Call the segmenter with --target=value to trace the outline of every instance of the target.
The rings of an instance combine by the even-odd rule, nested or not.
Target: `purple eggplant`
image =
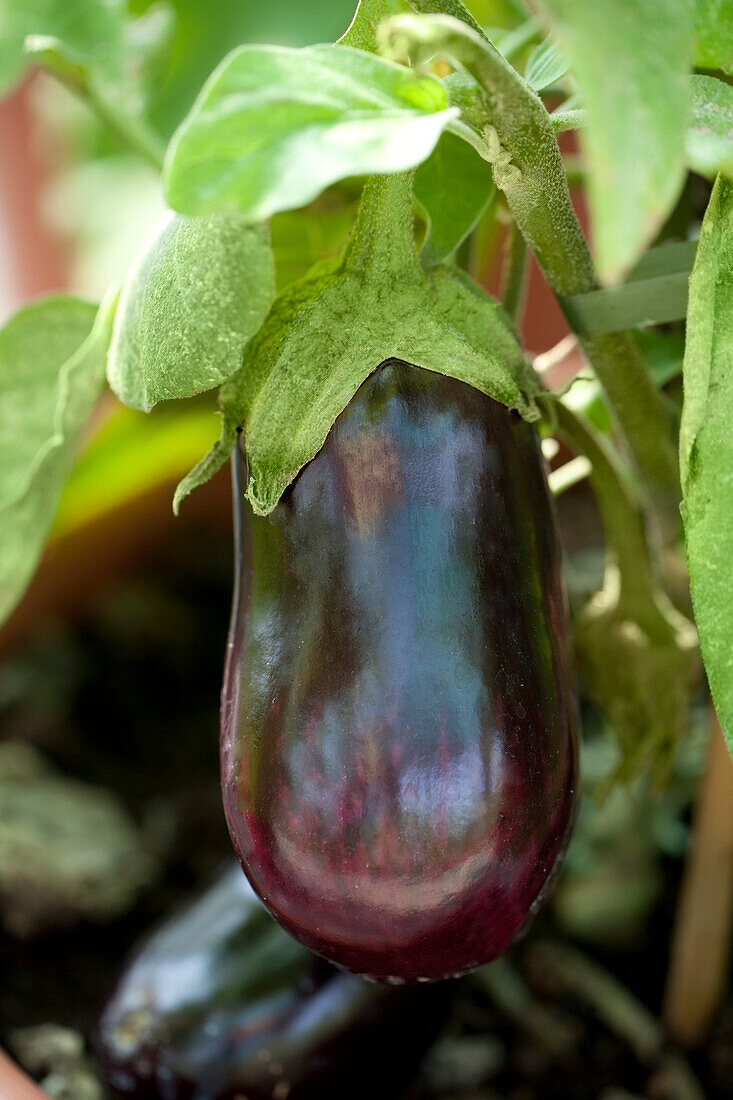
[[[574,703],[556,533],[537,432],[515,414],[466,383],[390,359],[366,380],[337,420],[316,457],[301,470],[270,516],[253,517],[243,498],[243,458],[235,459],[238,573],[223,691],[221,757],[224,804],[233,843],[250,881],[272,915],[298,940],[345,969],[390,983],[429,981],[459,974],[494,959],[528,926],[562,860],[572,824],[577,766]]]
[[[445,1018],[451,994],[438,989],[392,990],[336,970],[288,936],[265,911],[234,860],[202,895],[167,919],[133,955],[101,1017],[96,1038],[98,1061],[114,1094],[145,1100],[235,1100],[324,1100],[343,1096],[398,1095]],[[389,1075],[384,1074],[385,1059],[394,1063]]]

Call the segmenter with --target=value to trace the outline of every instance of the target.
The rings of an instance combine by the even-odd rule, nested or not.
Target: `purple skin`
[[[318,455],[301,471],[268,518],[252,517],[242,499],[242,459],[237,460],[238,573],[223,691],[221,757],[224,804],[233,843],[248,877],[270,912],[294,937],[341,967],[387,982],[418,982],[462,974],[497,957],[534,917],[562,861],[572,824],[577,774],[575,714],[556,532],[536,431],[517,416],[467,384],[391,359],[369,376],[336,422]]]
[[[139,1100],[338,1100],[372,1098],[378,1090],[385,1099],[398,1096],[441,1026],[450,1006],[450,985],[419,989],[390,989],[335,970],[287,935],[263,909],[233,857],[207,888],[182,907],[174,909],[135,949],[102,1013],[95,1037],[96,1054],[105,1079],[114,1095]]]

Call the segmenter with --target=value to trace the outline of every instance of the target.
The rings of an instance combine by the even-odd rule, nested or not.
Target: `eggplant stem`
[[[572,205],[563,161],[549,114],[542,101],[501,54],[469,21],[449,17],[455,14],[455,0],[411,0],[416,9],[443,14],[397,15],[381,24],[379,39],[382,52],[397,59],[418,61],[444,57],[476,79],[483,93],[483,106],[472,122],[481,155],[491,164],[496,186],[502,190],[514,219],[559,300],[598,288],[591,253]],[[582,337],[582,344],[642,476],[651,503],[656,510],[665,541],[677,541],[679,484],[673,424],[665,399],[630,333],[618,332]]]

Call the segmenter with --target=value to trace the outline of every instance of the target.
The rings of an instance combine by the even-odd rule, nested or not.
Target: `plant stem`
[[[483,142],[482,156],[491,163],[496,186],[504,191],[510,211],[561,303],[564,297],[597,288],[591,255],[571,202],[562,159],[549,114],[541,100],[489,41],[463,23],[445,15],[395,17],[383,28],[383,43],[390,54],[425,62],[441,54],[466,70],[477,81],[484,93],[484,127],[475,135]],[[663,523],[665,534],[677,533],[679,486],[672,426],[665,401],[630,334],[620,333],[587,338],[582,342]],[[454,6],[418,0],[413,5],[424,10]]]
[[[573,1030],[532,995],[520,975],[504,956],[476,971],[472,976],[473,983],[488,994],[504,1016],[554,1057],[566,1057],[577,1043]]]
[[[72,63],[53,49],[42,49],[35,52],[33,56],[46,70],[86,103],[106,129],[119,139],[121,143],[140,155],[158,171],[162,170],[164,154],[164,143],[146,122],[127,113],[119,103],[111,101],[88,77],[84,69]]]
[[[516,328],[520,328],[524,309],[527,285],[528,265],[528,252],[525,240],[514,222],[509,229],[505,253],[505,268],[502,292],[502,300],[505,309],[514,322]]]
[[[164,145],[157,135],[146,123],[128,114],[99,95],[91,91],[79,92],[97,116],[101,123],[125,145],[133,151],[138,153],[159,172],[163,169]]]
[[[403,278],[423,278],[414,235],[414,215],[412,189],[414,172],[372,176],[365,183],[352,235],[344,255],[344,267],[362,273],[372,268],[399,270]]]
[[[592,465],[589,477],[599,508],[606,544],[615,559],[620,581],[620,598],[634,613],[634,617],[638,618],[640,609],[653,606],[653,593],[657,588],[642,514],[634,500],[616,454],[603,435],[597,432],[585,418],[572,411],[567,405],[557,401],[555,408],[558,432],[577,454],[585,455]]]
[[[652,1063],[662,1054],[664,1039],[662,1026],[653,1014],[614,976],[578,950],[563,944],[544,941],[534,943],[528,951],[528,963],[532,970],[541,974],[545,980],[580,996],[596,1013],[610,1030],[629,1044],[637,1058],[644,1064]]]

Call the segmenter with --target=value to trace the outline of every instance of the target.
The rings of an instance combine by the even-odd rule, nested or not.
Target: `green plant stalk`
[[[558,433],[570,446],[575,453],[585,455],[591,463],[591,469],[588,476],[598,504],[607,548],[615,561],[619,576],[620,587],[619,602],[629,609],[630,617],[638,620],[646,614],[658,615],[653,596],[658,587],[652,562],[642,513],[633,496],[626,475],[614,450],[603,435],[595,430],[587,420],[573,411],[559,400],[554,405]]]
[[[585,109],[579,108],[565,109],[563,106],[550,113],[550,120],[554,134],[558,134],[572,130],[576,130],[582,128],[586,123],[586,114]]]
[[[128,114],[93,91],[80,91],[81,97],[85,100],[101,122],[124,144],[133,151],[138,153],[158,172],[162,171],[165,147],[163,143],[153,131],[143,122]]]
[[[515,223],[510,226],[506,249],[505,271],[502,292],[502,301],[506,311],[516,326],[520,324],[524,309],[527,285],[528,267],[528,250],[524,238],[518,230]]]
[[[529,247],[533,250],[554,292],[560,299],[598,288],[591,255],[571,202],[562,159],[550,117],[539,97],[483,35],[445,15],[397,16],[383,24],[381,41],[389,54],[426,62],[437,54],[445,55],[472,75],[484,92],[486,120],[481,135],[484,158],[491,163],[496,184],[504,192],[511,212]],[[582,338],[582,343],[661,518],[665,534],[677,533],[679,484],[671,420],[664,400],[630,334],[618,333]],[[445,5],[429,0],[411,0],[415,8],[424,12]],[[451,0],[451,15],[457,5]]]
[[[103,126],[123,144],[146,159],[158,172],[162,171],[164,155],[164,144],[158,136],[145,122],[130,115],[118,104],[112,102],[97,88],[90,81],[82,68],[72,63],[53,50],[37,50],[33,56],[47,71],[79,98],[87,104]]]
[[[363,275],[370,270],[400,270],[402,280],[420,281],[423,277],[414,235],[413,180],[414,172],[372,176],[365,183],[353,231],[344,253],[344,269]]]

